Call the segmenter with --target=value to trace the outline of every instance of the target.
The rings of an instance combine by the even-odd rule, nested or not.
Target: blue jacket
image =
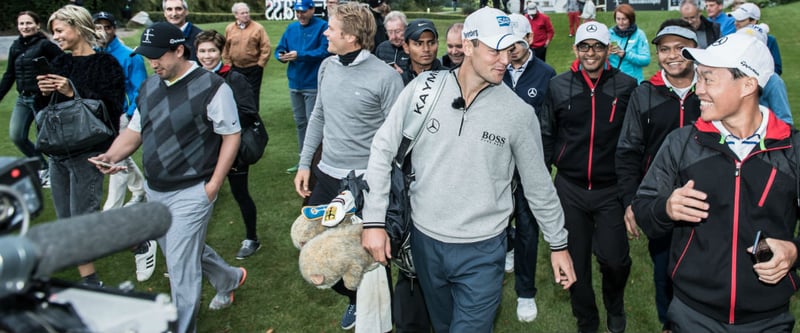
[[[138,93],[139,87],[146,78],[147,74],[145,67],[143,58],[139,55],[131,57],[132,49],[123,44],[116,36],[102,51],[111,55],[117,60],[122,68],[125,79],[125,98],[122,110],[126,113],[129,118],[133,116],[134,111],[137,107],[136,100]]]
[[[782,62],[779,47],[777,43],[776,38],[772,35],[767,35],[767,46],[773,58],[775,67],[774,68],[774,72],[781,76],[782,73]]]
[[[722,12],[715,17],[707,17],[711,22],[718,23],[720,26],[721,37],[731,34],[736,32],[735,19],[727,14]],[[710,45],[713,41],[709,42]]]
[[[302,26],[299,22],[294,22],[289,25],[282,36],[278,45],[275,49],[274,57],[280,61],[279,56],[281,52],[297,51],[297,60],[289,62],[287,69],[288,84],[290,89],[307,90],[317,90],[317,75],[321,62],[330,55],[327,50],[328,44],[328,40],[322,35],[328,26],[327,22],[317,17],[313,17],[306,26]]]
[[[531,53],[530,58],[523,72],[517,81],[516,85],[513,85],[511,75],[508,70],[504,73],[503,82],[507,85],[522,99],[528,104],[534,107],[537,117],[541,111],[550,81],[556,74],[555,70],[549,65]]]
[[[617,68],[624,73],[636,79],[637,83],[641,83],[644,79],[642,68],[648,66],[650,62],[650,50],[648,40],[643,30],[638,28],[629,38],[618,36],[613,29],[609,29],[611,42],[616,42],[620,48],[624,48],[625,56],[620,65],[620,57],[615,54],[608,55],[608,61],[613,67]]]
[[[759,104],[767,107],[774,113],[776,117],[791,125],[793,124],[793,119],[788,100],[787,92],[785,84],[781,77],[777,73],[773,73],[765,86],[759,99]]]

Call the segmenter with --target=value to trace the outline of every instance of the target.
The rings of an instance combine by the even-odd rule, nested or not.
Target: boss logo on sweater
[[[485,131],[482,134],[481,141],[493,144],[501,147],[505,144],[507,139],[504,137]]]

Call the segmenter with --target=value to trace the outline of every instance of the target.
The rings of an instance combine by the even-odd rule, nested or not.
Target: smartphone
[[[42,56],[36,58],[34,58],[33,61],[35,67],[38,75],[43,75],[53,73],[53,71],[46,57]]]
[[[100,166],[104,168],[108,168],[117,167],[117,165],[94,159],[88,159],[88,161],[96,165]],[[125,169],[127,169],[127,167],[123,166],[118,166],[120,167],[124,170]]]
[[[773,255],[771,250],[766,242],[765,237],[762,238],[762,233],[759,229],[756,234],[755,239],[753,245],[753,255],[757,263],[770,261]]]

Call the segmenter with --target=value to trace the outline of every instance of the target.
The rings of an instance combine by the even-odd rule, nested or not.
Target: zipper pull
[[[740,175],[741,167],[741,163],[742,162],[738,161],[736,163],[735,177],[739,177]]]

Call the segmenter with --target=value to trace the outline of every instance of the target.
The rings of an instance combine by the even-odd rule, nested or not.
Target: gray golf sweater
[[[342,65],[337,56],[328,57],[322,62],[318,76],[319,86],[316,103],[307,127],[305,140],[299,163],[299,169],[309,169],[314,154],[319,144],[324,143],[321,162],[328,166],[342,170],[362,170],[366,169],[372,137],[381,125],[403,87],[403,82],[399,74],[368,51],[362,50],[355,60],[347,66]],[[344,175],[330,175],[342,179]]]
[[[563,212],[549,173],[544,163],[539,123],[532,108],[504,84],[490,86],[481,91],[467,110],[454,109],[451,105],[455,98],[461,97],[455,70],[445,73],[444,88],[413,150],[412,162],[416,177],[410,188],[412,215],[415,227],[428,236],[446,243],[469,243],[485,240],[504,232],[513,208],[511,183],[515,166],[518,167],[526,197],[546,240],[554,251],[567,247],[567,232],[564,228]],[[373,139],[366,178],[371,190],[365,198],[363,217],[366,227],[383,227],[388,200],[390,164],[396,153],[401,140],[405,113],[412,110],[415,81],[427,78],[422,75],[409,84],[398,98],[389,115]]]

